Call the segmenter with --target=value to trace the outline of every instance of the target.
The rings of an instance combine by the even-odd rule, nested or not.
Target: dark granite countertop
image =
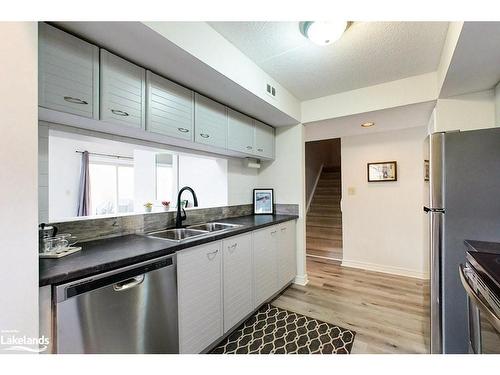
[[[252,215],[240,217],[224,219],[213,221],[243,225],[241,227],[197,238],[180,243],[146,237],[141,235],[129,235],[80,243],[82,248],[80,252],[58,259],[40,259],[39,266],[39,286],[64,283],[137,263],[162,256],[171,254],[183,249],[218,240],[284,222],[297,219],[298,215]]]

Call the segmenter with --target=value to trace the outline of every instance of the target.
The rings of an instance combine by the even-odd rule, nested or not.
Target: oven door
[[[481,288],[479,276],[468,263],[466,266],[460,265],[459,271],[462,283],[467,293],[468,297],[469,331],[469,336],[470,352],[478,354],[500,354],[500,318],[494,309],[489,304],[487,300],[481,296],[480,288]]]

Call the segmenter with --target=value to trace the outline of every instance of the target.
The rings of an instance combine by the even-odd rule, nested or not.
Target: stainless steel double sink
[[[237,228],[243,226],[236,224],[220,223],[214,222],[212,223],[206,223],[189,226],[185,228],[175,228],[152,232],[147,234],[147,236],[159,239],[162,239],[174,242],[181,242],[202,236],[205,236],[217,232],[225,231]]]

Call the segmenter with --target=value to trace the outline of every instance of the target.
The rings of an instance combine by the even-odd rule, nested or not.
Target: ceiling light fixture
[[[352,22],[340,21],[332,21],[328,22],[320,21],[305,21],[299,23],[299,28],[302,34],[307,38],[317,45],[327,45],[332,43],[339,39],[342,35],[345,32]]]
[[[376,124],[373,122],[366,122],[360,125],[362,126],[360,127],[367,128],[374,126]]]

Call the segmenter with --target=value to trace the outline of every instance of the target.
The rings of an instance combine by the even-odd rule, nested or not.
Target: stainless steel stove
[[[468,296],[469,330],[469,349],[471,353],[482,354],[500,354],[500,244],[470,241],[469,250],[466,254],[466,265],[460,265],[460,277]]]

